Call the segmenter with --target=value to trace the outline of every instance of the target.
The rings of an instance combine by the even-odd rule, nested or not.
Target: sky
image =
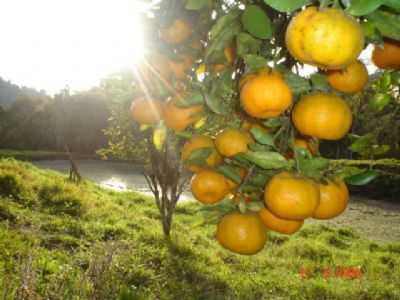
[[[0,77],[18,84],[45,90],[51,95],[68,85],[73,90],[83,90],[98,84],[100,79],[110,73],[123,69],[132,68],[142,53],[142,37],[137,15],[140,5],[134,0],[0,0]]]
[[[87,89],[98,84],[100,80],[109,74],[124,69],[131,69],[140,58],[143,50],[141,25],[138,18],[138,12],[143,6],[136,0],[0,0],[0,77],[17,84],[40,89],[45,89],[49,94],[53,94],[68,86],[74,91]],[[314,72],[316,68],[308,67],[303,74]],[[370,49],[361,56],[365,58],[370,57]],[[370,72],[374,71],[373,65],[367,65]]]

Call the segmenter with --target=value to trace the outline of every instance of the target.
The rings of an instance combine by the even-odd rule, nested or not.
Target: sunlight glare
[[[139,13],[145,6],[138,1],[132,0],[60,0],[56,1],[50,0],[5,0],[0,2],[0,35],[3,39],[0,60],[0,76],[21,85],[34,87],[39,89],[43,88],[52,93],[56,92],[68,85],[73,89],[86,89],[98,84],[99,80],[111,73],[124,69],[133,69],[134,65],[142,59],[143,53],[143,32],[140,22]]]

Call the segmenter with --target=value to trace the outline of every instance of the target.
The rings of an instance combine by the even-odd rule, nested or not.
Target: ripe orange
[[[283,219],[273,214],[272,212],[265,208],[263,208],[258,212],[262,221],[267,228],[273,231],[274,231],[285,234],[292,234],[298,231],[302,226],[304,222],[303,220],[298,221],[296,220],[289,220]]]
[[[197,121],[201,118],[201,114],[203,111],[203,105],[198,105],[184,108],[176,106],[177,99],[168,102],[164,111],[164,120],[167,127],[178,131],[182,131]]]
[[[157,100],[152,100],[141,97],[134,100],[131,105],[130,109],[133,120],[140,124],[149,125],[153,125],[158,123],[162,119],[163,115],[164,106],[164,102]]]
[[[221,174],[217,172],[209,170],[204,170],[194,175],[191,184],[191,190],[194,197],[199,201],[204,204],[214,204],[222,200],[226,196],[230,193],[230,187],[225,177]]]
[[[232,157],[239,153],[244,153],[248,151],[248,146],[252,141],[250,136],[244,132],[238,129],[228,128],[223,131],[217,135],[215,142],[218,152],[222,155],[226,157]]]
[[[319,183],[320,197],[320,203],[315,212],[314,213],[313,218],[320,219],[330,219],[335,217],[339,215],[346,209],[349,199],[349,193],[346,185],[343,181],[339,179],[333,180],[328,180],[327,184]]]
[[[347,14],[342,10],[333,8],[325,8],[309,7],[293,17],[287,28],[285,39],[287,48],[293,57],[304,63],[311,64],[326,69],[341,69],[355,61],[361,52],[364,46],[364,35],[360,24],[351,16]]]
[[[368,73],[367,69],[363,63],[359,61],[355,61],[342,70],[331,70],[327,72],[327,79],[331,87],[341,92],[350,94],[362,91],[368,81]]]
[[[187,71],[191,68],[193,64],[193,59],[189,56],[185,55],[180,58],[180,59],[176,61],[174,60],[170,60],[168,61],[170,69],[175,76],[176,79],[183,80],[185,79]]]
[[[283,113],[292,103],[292,93],[289,87],[280,75],[277,75],[275,71],[268,73],[264,72],[253,76],[249,76],[247,81],[243,85],[240,92],[240,98],[242,107],[248,115],[257,118],[264,118],[275,117]]]
[[[303,135],[315,137],[320,139],[333,140],[341,139],[350,129],[352,122],[352,114],[349,105],[341,98],[333,94],[318,92],[319,93],[310,94],[302,97],[298,103],[294,107],[292,114],[292,119],[295,126],[299,132]]]
[[[380,68],[385,69],[400,69],[400,41],[396,41],[387,39],[384,42],[383,48],[376,46],[375,47],[372,54],[372,60],[375,65]]]
[[[267,234],[266,229],[259,217],[256,213],[250,213],[242,214],[238,212],[234,212],[224,216],[219,223],[217,229],[216,237],[219,243],[225,248],[233,252],[245,255],[251,255],[256,253],[263,249],[267,239]]]
[[[318,185],[311,180],[305,178],[288,172],[282,172],[272,177],[272,179],[267,183],[264,194],[264,201],[269,210],[278,217],[290,220],[298,220],[300,221],[312,216],[319,204],[320,196]]]
[[[178,44],[183,42],[189,38],[192,34],[192,28],[190,24],[186,21],[182,19],[176,19],[169,27],[161,29],[160,34],[161,39],[167,43],[172,44]]]
[[[213,139],[210,137],[202,135],[194,136],[184,144],[182,151],[182,158],[184,161],[188,159],[193,151],[203,148],[210,148],[212,151],[206,160],[206,166],[205,166],[193,164],[188,167],[191,171],[196,173],[201,171],[207,166],[210,167],[214,167],[222,163],[223,159],[216,149]]]

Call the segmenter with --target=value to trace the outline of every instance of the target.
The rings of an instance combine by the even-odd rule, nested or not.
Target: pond
[[[146,181],[142,173],[143,166],[139,165],[136,165],[132,163],[124,162],[105,161],[97,160],[77,160],[76,163],[83,178],[88,179],[97,183],[104,187],[119,191],[133,190],[148,194],[151,193]],[[41,168],[54,170],[65,174],[69,173],[70,163],[68,160],[42,160],[31,162],[36,166]],[[182,195],[181,200],[187,200],[192,199],[191,193],[187,192]]]

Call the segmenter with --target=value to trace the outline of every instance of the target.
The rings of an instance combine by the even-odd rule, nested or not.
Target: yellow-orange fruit
[[[164,120],[167,127],[179,131],[181,131],[193,124],[201,118],[201,114],[203,111],[203,106],[199,105],[188,107],[183,108],[176,105],[176,100],[172,100],[168,102],[164,111]]]
[[[281,76],[276,74],[274,71],[269,73],[261,73],[254,76],[249,76],[247,81],[243,85],[240,92],[240,97],[241,105],[245,112],[252,117],[265,119],[266,118],[275,117],[283,113],[292,103],[292,93],[289,87]]]
[[[364,46],[364,35],[361,27],[357,20],[340,9],[332,8],[325,8],[309,7],[293,17],[288,26],[285,37],[287,48],[293,57],[302,62],[320,67],[324,69],[341,69],[355,61],[361,52]]]
[[[332,140],[336,140],[340,139],[348,133],[352,123],[352,114],[349,105],[341,98],[333,94],[318,92],[319,93],[310,94],[302,97],[298,103],[294,107],[292,114],[292,119],[295,126],[302,135],[315,137],[321,139]]]
[[[169,27],[161,29],[160,34],[161,39],[167,43],[172,44],[178,44],[183,42],[189,38],[192,34],[192,28],[190,24],[186,21],[182,19],[176,19]]]
[[[352,63],[341,70],[334,70],[328,71],[326,76],[329,83],[331,87],[341,92],[350,94],[362,91],[367,83],[368,81],[368,73],[367,69],[363,63],[359,61]]]
[[[225,248],[236,253],[246,255],[253,255],[263,249],[267,239],[267,233],[265,227],[257,214],[251,213],[242,214],[238,212],[231,213],[224,216],[219,223],[217,229],[216,237],[219,243]]]
[[[299,220],[289,220],[281,218],[273,214],[272,212],[265,208],[263,208],[258,212],[261,219],[265,226],[270,230],[285,234],[292,234],[298,231],[302,226],[304,222],[303,220],[297,221]]]
[[[300,221],[312,216],[319,205],[320,195],[318,185],[311,180],[288,172],[282,172],[272,177],[272,179],[267,183],[264,194],[264,200],[267,207],[272,213],[281,218],[291,220],[298,220]]]
[[[207,167],[214,167],[222,163],[223,159],[221,155],[217,151],[213,139],[210,137],[202,135],[194,136],[184,144],[182,151],[182,158],[184,161],[188,159],[193,152],[198,149],[204,148],[208,148],[212,151],[206,160],[206,165],[199,165],[193,164],[189,165],[189,169],[193,172],[197,173],[203,170]]]
[[[321,183],[319,184],[320,196],[320,202],[317,208],[314,213],[313,218],[320,219],[330,219],[335,217],[341,214],[346,208],[348,204],[349,198],[349,193],[346,185],[343,181],[339,179],[329,180],[328,179],[327,184]]]
[[[221,174],[217,172],[209,170],[204,170],[194,175],[194,176],[191,182],[191,190],[193,195],[196,199],[204,204],[214,204],[224,199],[230,192],[230,187],[225,177]]]
[[[165,103],[158,100],[154,100],[146,99],[141,97],[134,100],[131,105],[130,109],[133,120],[140,124],[147,125],[152,125],[156,124],[163,118],[164,104]]]
[[[400,69],[400,41],[386,39],[384,42],[383,47],[375,46],[372,55],[372,60],[375,65],[380,68],[385,69]]]
[[[232,157],[239,153],[244,153],[248,151],[248,146],[252,141],[248,134],[238,129],[228,128],[223,131],[217,135],[215,142],[218,152],[222,155],[226,157]]]

